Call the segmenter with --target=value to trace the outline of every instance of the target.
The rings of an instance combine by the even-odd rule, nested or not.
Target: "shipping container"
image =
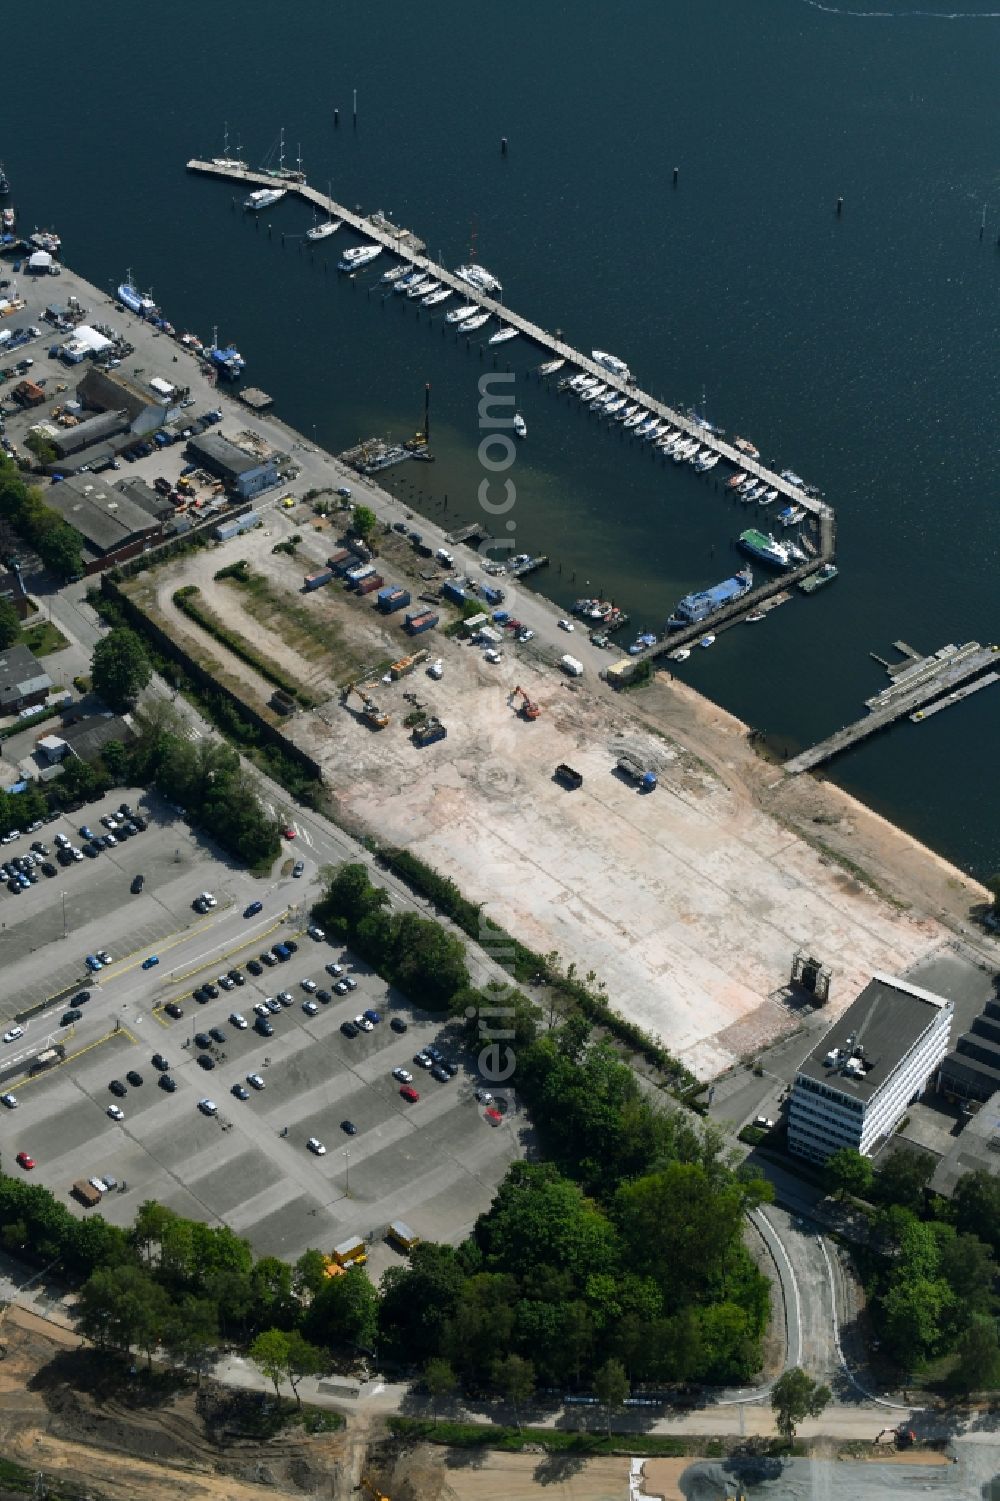
[[[327,559],[327,565],[335,570],[340,571],[347,565],[352,565],[354,561],[354,556],[349,550],[342,548],[337,551]]]
[[[461,605],[466,602],[467,596],[464,590],[456,583],[450,580],[446,580],[442,586],[441,593],[444,598],[450,601]]]
[[[375,565],[370,564],[359,564],[348,569],[346,573],[346,577],[350,586],[356,586],[365,579],[376,574]]]
[[[411,596],[409,591],[399,586],[389,586],[380,590],[377,603],[380,610],[384,613],[392,613],[411,603]]]
[[[420,1242],[420,1237],[404,1222],[398,1220],[390,1223],[387,1233],[387,1238],[403,1251],[409,1251]]]
[[[502,644],[503,637],[501,632],[490,626],[486,626],[481,628],[478,632],[476,640],[481,644],[495,647]]]
[[[308,592],[317,589],[331,581],[334,576],[333,568],[327,567],[312,574],[304,576],[303,589]]]
[[[213,534],[217,541],[226,541],[257,525],[260,519],[258,513],[251,511],[241,516],[233,518],[220,524],[214,528]],[[179,479],[178,486],[182,483]]]
[[[436,626],[439,621],[439,615],[431,611],[424,611],[406,614],[405,627],[410,634],[414,635],[428,630]]]
[[[71,1194],[85,1207],[90,1208],[94,1207],[101,1202],[102,1196],[101,1192],[85,1180],[78,1180],[71,1186]]]
[[[374,574],[362,580],[357,587],[357,593],[360,595],[367,595],[382,587],[384,583],[384,578],[378,574]]]
[[[575,677],[583,674],[584,669],[582,663],[566,653],[560,660],[560,665],[567,674]]]

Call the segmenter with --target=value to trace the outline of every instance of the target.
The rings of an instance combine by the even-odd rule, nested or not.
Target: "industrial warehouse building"
[[[820,1163],[841,1147],[852,1147],[870,1156],[896,1128],[906,1111],[936,1073],[948,1049],[955,1003],[891,976],[876,974],[842,1017],[799,1067],[789,1103],[787,1144],[792,1152]]]
[[[85,572],[89,574],[135,555],[163,536],[163,522],[127,494],[90,474],[68,477],[46,491],[46,504],[57,511],[84,539]]]
[[[49,439],[60,460],[124,432],[128,429],[128,420],[126,415],[117,411],[106,411],[83,421],[72,427],[58,430],[52,433]]]
[[[276,458],[272,457],[264,459],[249,454],[218,433],[204,433],[193,437],[188,441],[187,452],[192,462],[218,477],[242,499],[249,499],[277,485],[279,481]]]
[[[138,437],[153,433],[181,415],[177,394],[164,395],[161,391],[145,390],[118,371],[104,371],[91,366],[77,385],[77,396],[86,409],[101,412],[116,412],[125,414],[129,431]],[[173,393],[173,388],[163,383],[166,392]]]

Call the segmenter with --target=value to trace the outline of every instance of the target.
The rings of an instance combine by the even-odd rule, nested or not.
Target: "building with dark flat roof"
[[[958,1038],[955,1049],[948,1053],[941,1065],[940,1088],[953,1100],[976,1102],[986,1101],[1000,1089],[1000,997],[987,1001],[981,1013],[975,1017],[969,1029]]]
[[[793,1153],[821,1162],[841,1147],[852,1147],[869,1156],[897,1127],[909,1104],[920,1095],[936,1073],[948,1047],[955,1002],[888,975],[876,974],[840,1019],[800,1064],[791,1095],[788,1117],[788,1146]]]
[[[28,648],[20,643],[0,650],[0,715],[17,713],[26,708],[44,703],[52,686],[52,680]]]
[[[206,432],[192,437],[187,444],[187,452],[192,461],[218,477],[242,499],[249,499],[278,484],[277,462],[273,457],[263,458],[249,454],[218,433]]]

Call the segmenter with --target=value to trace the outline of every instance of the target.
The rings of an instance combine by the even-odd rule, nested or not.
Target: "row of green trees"
[[[935,1160],[927,1154],[897,1150],[877,1172],[869,1159],[846,1147],[827,1160],[826,1174],[841,1196],[854,1195],[872,1203],[870,1244],[860,1255],[874,1322],[885,1355],[905,1374],[917,1372],[939,1357],[953,1356],[951,1383],[967,1391],[993,1388],[1000,1380],[1000,1343],[998,1339],[997,1256],[1000,1252],[1000,1180],[981,1170],[961,1177],[951,1200],[926,1193]]]
[[[44,504],[40,491],[26,483],[15,464],[4,456],[0,460],[0,515],[36,552],[47,568],[64,578],[74,577],[82,573],[82,540],[79,533],[54,510]]]

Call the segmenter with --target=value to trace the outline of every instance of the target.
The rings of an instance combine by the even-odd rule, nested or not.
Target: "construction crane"
[[[535,721],[541,715],[541,708],[536,702],[532,701],[527,692],[518,684],[514,689],[510,701],[515,704],[520,695],[521,701],[520,706],[517,710],[521,717],[528,721]]]
[[[357,683],[351,683],[344,690],[342,696],[342,703],[348,706],[352,692],[356,694],[362,702],[361,719],[372,728],[383,729],[390,723],[390,716],[382,710],[368,694]]]

